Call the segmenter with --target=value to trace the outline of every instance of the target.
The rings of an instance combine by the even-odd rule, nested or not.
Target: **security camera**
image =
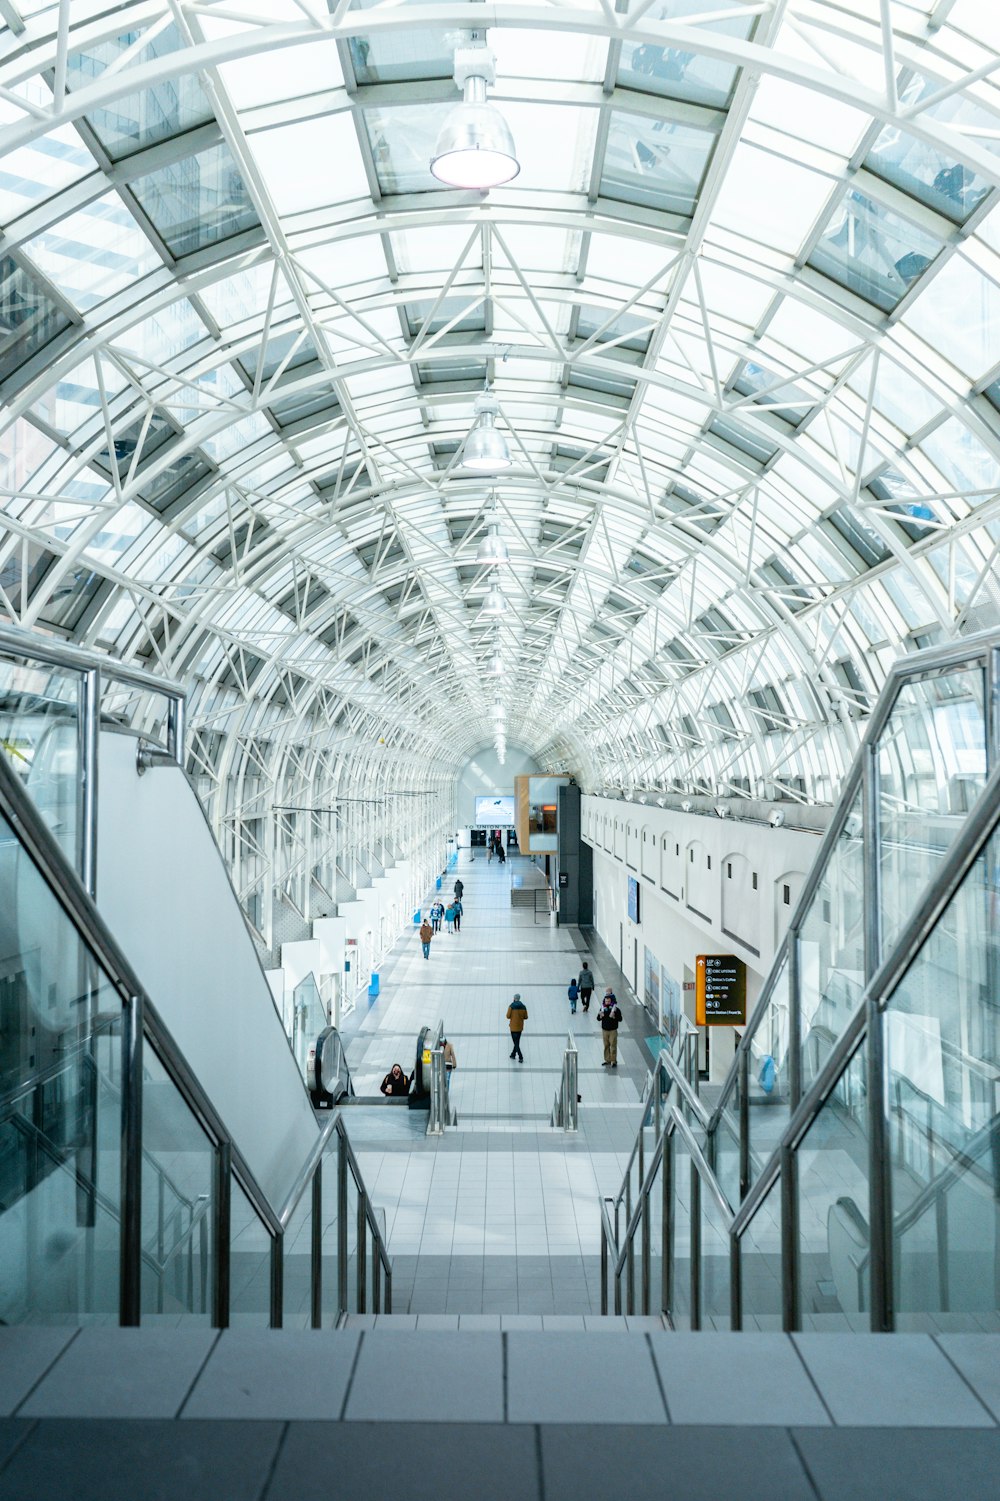
[[[689,813],[692,808],[692,802],[688,799],[684,799],[681,804],[681,808],[685,813]]]
[[[714,810],[717,816],[721,818],[726,818],[730,816],[730,810],[727,804],[716,804]]]

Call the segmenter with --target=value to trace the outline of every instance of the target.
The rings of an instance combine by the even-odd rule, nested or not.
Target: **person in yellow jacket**
[[[516,993],[506,1013],[510,1031],[513,1047],[509,1058],[524,1062],[520,1044],[524,1024],[528,1017],[528,1011],[521,999],[520,993]]]

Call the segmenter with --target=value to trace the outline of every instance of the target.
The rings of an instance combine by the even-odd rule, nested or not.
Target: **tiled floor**
[[[462,932],[435,936],[425,962],[415,929],[404,936],[382,969],[380,998],[344,1025],[348,1054],[357,1093],[371,1096],[394,1061],[410,1070],[420,1027],[442,1019],[459,1061],[450,1089],[460,1124],[441,1141],[424,1137],[425,1117],[399,1109],[351,1108],[345,1118],[372,1200],[385,1211],[394,1271],[394,1310],[434,1313],[583,1313],[599,1309],[599,1196],[617,1191],[635,1134],[641,1092],[650,1058],[644,1040],[651,1030],[644,1010],[627,997],[620,972],[605,951],[592,954],[576,929],[555,928],[531,912],[511,908],[511,884],[532,868],[519,857],[502,866],[465,854],[443,883],[446,895],[459,874],[464,884]],[[587,956],[599,982],[613,984],[626,1019],[619,1034],[619,1068],[605,1069],[596,997],[589,1012],[571,1015],[566,990]],[[579,1048],[580,1131],[575,1135],[553,1130],[549,1122],[568,1030]],[[530,1012],[522,1043],[525,1063],[512,1062],[505,1011],[516,990]]]
[[[611,1497],[688,1501],[871,1501],[995,1501],[1000,1470],[1000,1339],[987,1335],[951,1336],[680,1334],[650,1328],[651,1320],[587,1319],[585,1328],[565,1329],[557,1321],[465,1316],[450,1330],[441,1315],[359,1320],[339,1331],[0,1328],[0,1495],[7,1501],[65,1495],[83,1501],[325,1501],[330,1494],[366,1497],[400,1489],[413,1500],[604,1501]]]

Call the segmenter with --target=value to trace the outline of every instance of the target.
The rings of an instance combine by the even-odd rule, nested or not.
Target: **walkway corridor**
[[[485,851],[463,852],[457,870],[443,879],[442,895],[449,895],[456,875],[464,881],[462,932],[438,934],[425,962],[415,928],[403,936],[382,970],[380,998],[347,1019],[344,1032],[357,1093],[373,1094],[393,1061],[411,1069],[419,1027],[442,1020],[458,1055],[451,1093],[460,1124],[441,1139],[425,1138],[426,1115],[397,1108],[350,1109],[345,1117],[370,1193],[385,1213],[394,1270],[394,1312],[454,1316],[595,1314],[599,1312],[599,1195],[617,1191],[634,1137],[647,1062],[645,1012],[624,998],[620,972],[604,950],[592,956],[575,929],[552,928],[547,917],[511,907],[511,883],[534,879],[534,867],[523,857],[488,864]],[[579,1047],[580,1132],[567,1135],[548,1124],[568,1029]],[[605,1069],[596,1004],[606,982],[613,985],[624,1015],[617,1070]],[[570,1015],[566,986],[588,955],[599,985],[589,1014]],[[517,990],[530,1013],[523,1039],[524,1064],[512,1061],[505,1010]]]

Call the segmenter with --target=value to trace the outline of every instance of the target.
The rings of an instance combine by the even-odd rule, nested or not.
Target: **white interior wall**
[[[747,964],[747,1002],[750,1015],[792,912],[798,892],[819,847],[819,834],[751,824],[585,796],[582,801],[582,834],[594,851],[594,925],[601,937],[643,1000],[646,947],[678,985],[693,977],[698,953],[734,953]],[[735,1044],[735,1028],[712,1028],[711,1077],[721,1081],[730,1065]],[[640,881],[640,924],[628,919],[628,876]],[[694,1019],[694,992],[682,992],[685,1014]]]
[[[477,751],[465,766],[459,779],[457,791],[457,827],[466,828],[475,824],[475,797],[495,793],[513,795],[515,776],[534,773],[539,770],[537,764],[527,753],[515,748],[508,748],[505,763],[502,767],[492,747],[484,746]]]

